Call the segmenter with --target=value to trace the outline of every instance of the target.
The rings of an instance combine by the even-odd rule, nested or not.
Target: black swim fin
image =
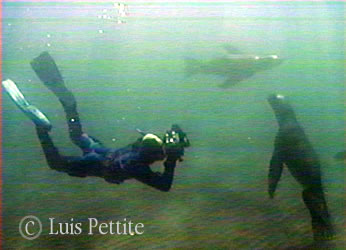
[[[30,62],[31,66],[39,78],[45,85],[48,88],[55,94],[64,105],[74,105],[75,99],[72,93],[65,87],[64,81],[60,72],[54,60],[47,51],[41,53],[38,57],[35,58]]]
[[[47,87],[50,86],[64,85],[64,82],[59,70],[54,60],[46,50],[45,52],[41,53],[38,57],[34,58],[30,63],[33,69],[36,73],[37,75],[40,79]]]

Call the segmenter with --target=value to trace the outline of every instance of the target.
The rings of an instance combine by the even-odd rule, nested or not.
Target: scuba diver
[[[81,177],[93,176],[104,178],[107,182],[119,184],[128,179],[134,178],[143,183],[162,191],[169,191],[172,184],[177,160],[180,160],[184,153],[184,148],[190,145],[186,135],[177,124],[173,125],[171,130],[167,131],[162,140],[158,135],[143,132],[141,137],[133,143],[123,148],[117,149],[106,148],[100,141],[83,132],[82,127],[77,110],[77,104],[73,95],[66,87],[62,77],[55,62],[48,52],[43,52],[36,58],[31,61],[31,66],[45,86],[53,92],[63,106],[66,116],[70,137],[73,143],[79,147],[83,152],[83,156],[62,156],[54,145],[49,133],[52,127],[46,116],[36,107],[28,103],[14,82],[10,79],[3,81],[3,87],[18,107],[22,111],[33,121],[36,126],[36,131],[49,167],[60,172],[67,172],[70,176]],[[156,161],[161,161],[164,160],[164,173],[153,172],[148,166]]]

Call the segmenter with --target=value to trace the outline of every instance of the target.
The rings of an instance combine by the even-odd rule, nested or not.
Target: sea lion
[[[273,94],[268,97],[268,101],[274,112],[279,126],[279,130],[275,139],[274,151],[270,162],[268,190],[270,198],[273,198],[275,190],[280,179],[284,164],[288,168],[290,172],[294,177],[303,187],[302,197],[305,204],[309,210],[312,220],[312,229],[315,241],[332,239],[335,233],[331,221],[324,195],[321,176],[320,163],[318,158],[303,129],[300,125],[296,118],[294,110],[284,96]]]
[[[251,77],[257,73],[263,71],[268,70],[279,65],[284,61],[277,55],[267,55],[263,56],[259,55],[254,55],[242,54],[237,48],[231,47],[225,47],[225,48],[229,54],[225,56],[217,58],[207,61],[200,61],[195,59],[189,58],[185,58],[186,70],[186,75],[189,76],[195,74],[206,74],[219,75],[225,77],[226,79],[222,85],[219,86],[222,88],[228,88],[242,81]]]

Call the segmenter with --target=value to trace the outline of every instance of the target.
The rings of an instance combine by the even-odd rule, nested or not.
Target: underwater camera
[[[170,130],[166,132],[163,138],[163,141],[167,147],[176,152],[178,157],[179,161],[183,161],[182,157],[184,154],[184,148],[190,146],[190,143],[185,132],[183,132],[179,125],[175,124],[173,124]]]

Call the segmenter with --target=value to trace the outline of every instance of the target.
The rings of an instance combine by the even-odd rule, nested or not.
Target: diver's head
[[[162,160],[166,157],[163,145],[163,142],[161,138],[154,134],[149,133],[144,135],[141,139],[139,150],[142,160],[149,164],[150,164],[156,161]]]
[[[289,103],[286,97],[282,95],[278,94],[272,94],[268,96],[267,100],[272,108],[274,112],[279,123],[279,124],[288,119],[295,119],[295,116],[294,111],[292,107]]]

